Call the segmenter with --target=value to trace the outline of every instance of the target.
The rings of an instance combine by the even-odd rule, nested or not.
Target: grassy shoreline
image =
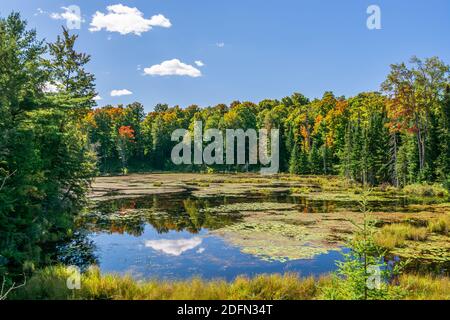
[[[81,290],[68,290],[67,285],[67,280],[71,275],[71,271],[62,265],[41,270],[28,280],[25,286],[15,291],[8,298],[12,300],[324,300],[324,291],[333,290],[333,280],[331,276],[301,278],[295,274],[284,274],[260,275],[253,278],[239,277],[231,282],[219,280],[205,281],[199,278],[183,281],[161,281],[157,280],[137,281],[130,276],[108,275],[101,275],[99,268],[92,268],[81,276]],[[398,280],[398,287],[404,293],[397,299],[416,300],[450,300],[450,278],[427,275],[404,274]]]

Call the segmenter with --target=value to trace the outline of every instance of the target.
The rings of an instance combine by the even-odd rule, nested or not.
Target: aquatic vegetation
[[[405,241],[402,247],[399,248],[397,247],[391,250],[391,254],[396,255],[403,258],[421,261],[424,263],[429,262],[437,262],[441,263],[445,266],[450,266],[450,242],[448,237],[440,235],[429,235],[427,241]]]
[[[290,192],[293,194],[307,194],[311,193],[312,189],[313,188],[308,187],[304,186],[306,187],[294,187],[290,189]]]
[[[294,204],[285,203],[259,202],[252,203],[238,203],[203,209],[202,210],[206,212],[220,214],[226,214],[236,212],[253,211],[251,212],[259,211],[282,210],[289,210],[294,208],[297,206]]]
[[[407,294],[403,298],[410,300],[450,300],[450,278],[446,277],[438,276],[426,275],[408,274],[404,274],[400,276],[399,281],[401,285],[404,289]]]
[[[405,223],[385,225],[375,237],[377,244],[389,250],[391,254],[398,256],[405,259],[410,259],[414,261],[422,261],[422,263],[440,263],[445,270],[450,266],[450,238],[448,237],[449,215],[441,215],[436,218],[431,217],[421,223],[425,226],[417,227],[410,223],[419,223],[413,220],[405,220]]]
[[[415,227],[409,224],[391,224],[383,227],[380,231],[375,237],[376,243],[387,249],[392,249],[396,247],[401,247],[405,245],[406,240],[420,241],[424,241],[428,238],[428,233],[427,228],[420,227],[422,228]]]
[[[217,233],[223,235],[225,239],[234,245],[240,247],[242,252],[260,257],[266,260],[275,260],[283,262],[290,260],[303,259],[310,259],[317,255],[326,253],[330,250],[339,250],[325,243],[325,236],[304,226],[298,225],[294,225],[276,221],[266,221],[262,223],[254,222],[248,222],[238,223],[218,230]]]
[[[93,267],[81,276],[81,290],[68,290],[66,283],[67,279],[72,273],[67,267],[57,266],[40,270],[28,281],[25,286],[12,292],[8,298],[12,300],[23,300],[27,299],[42,300],[180,300],[312,300],[331,298],[325,296],[324,292],[333,292],[335,284],[329,275],[318,278],[301,278],[294,274],[284,274],[260,275],[253,278],[239,277],[230,282],[220,280],[210,281],[205,281],[198,278],[184,281],[166,281],[150,280],[138,282],[129,276],[122,277],[117,275],[101,275],[98,268]],[[391,285],[393,289],[397,289],[405,294],[399,298],[411,300],[429,299],[444,300],[450,299],[450,279],[446,277],[435,277],[428,275],[413,275],[403,274],[398,280],[398,286]]]
[[[356,202],[360,199],[360,194],[357,190],[353,190],[343,191],[344,190],[327,191],[311,192],[304,188],[300,189],[301,193],[296,193],[300,190],[293,188],[293,195],[300,195],[305,197],[311,200],[322,201],[329,201]],[[399,199],[385,196],[387,195],[380,195],[375,193],[368,197],[369,201],[374,202],[391,202]]]
[[[317,213],[312,215],[304,214],[295,210],[285,210],[287,211],[243,212],[242,221],[214,231],[214,234],[220,235],[228,242],[241,248],[241,252],[252,254],[270,260],[283,261],[301,259],[310,259],[320,254],[326,253],[332,250],[340,250],[351,235],[353,226],[349,219],[359,220],[356,213],[340,214],[323,214]]]
[[[443,215],[435,219],[430,220],[428,224],[428,230],[431,232],[446,235],[449,233],[450,227],[450,215]]]
[[[98,224],[103,221],[122,221],[139,220],[148,217],[152,215],[167,215],[167,212],[156,212],[150,209],[144,210],[137,209],[135,210],[128,210],[125,212],[120,213],[116,213],[102,214],[103,213],[93,211],[93,212],[86,213],[80,216],[80,218],[89,219],[96,219]]]
[[[127,176],[108,176],[96,178],[92,185],[89,197],[94,201],[103,201],[115,199],[139,197],[152,195],[171,194],[182,194],[187,192],[191,189],[188,185],[181,183],[177,178],[183,179],[183,175],[169,174],[135,174]]]

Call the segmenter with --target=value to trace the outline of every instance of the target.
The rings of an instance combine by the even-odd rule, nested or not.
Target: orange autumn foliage
[[[131,141],[133,141],[135,137],[135,131],[129,126],[121,126],[119,129],[119,136],[122,138],[127,139]]]

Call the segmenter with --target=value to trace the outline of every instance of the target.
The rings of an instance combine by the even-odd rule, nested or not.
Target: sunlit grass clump
[[[446,235],[449,233],[450,227],[450,215],[444,215],[437,218],[430,221],[429,221],[428,225],[428,229],[429,231],[434,233]]]
[[[377,244],[384,248],[388,249],[392,249],[398,247],[402,247],[405,243],[406,240],[419,241],[425,241],[428,236],[428,232],[427,228],[421,227],[417,227],[407,224],[394,224],[390,225],[387,225],[382,228],[379,233],[375,235],[375,240]]]

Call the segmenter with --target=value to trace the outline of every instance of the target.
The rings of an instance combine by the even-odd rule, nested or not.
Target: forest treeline
[[[90,140],[97,152],[100,171],[104,173],[116,172],[122,169],[143,170],[166,170],[234,172],[251,170],[257,167],[238,165],[194,165],[174,166],[171,160],[171,150],[179,141],[171,142],[171,135],[174,130],[181,128],[193,131],[195,121],[203,121],[203,129],[271,129],[276,128],[280,130],[280,171],[295,174],[340,174],[352,180],[373,185],[384,183],[400,186],[418,182],[433,181],[446,182],[450,169],[450,111],[449,66],[436,57],[423,60],[413,57],[408,65],[404,63],[392,65],[391,70],[379,92],[363,92],[352,98],[338,97],[328,91],[319,99],[310,100],[302,94],[297,93],[279,100],[264,100],[258,103],[235,101],[229,105],[221,104],[213,107],[201,108],[195,104],[183,109],[178,106],[170,107],[166,104],[158,104],[151,113],[145,114],[143,105],[137,102],[124,106],[107,106],[91,111],[85,119]]]

